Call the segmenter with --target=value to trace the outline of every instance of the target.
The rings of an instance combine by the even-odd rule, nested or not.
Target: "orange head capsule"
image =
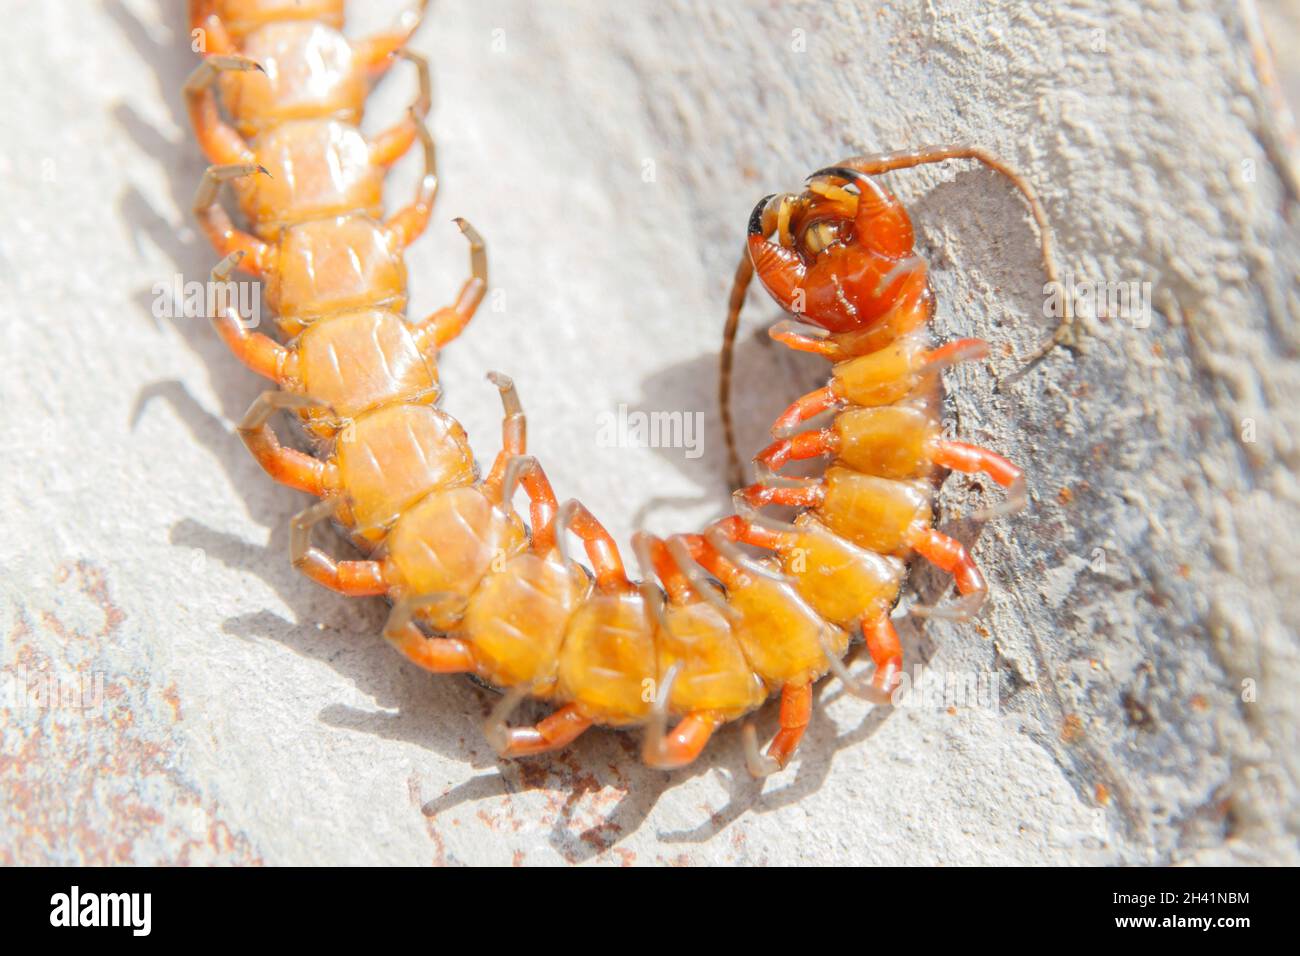
[[[796,198],[797,241],[788,247],[765,238],[771,195],[760,201],[749,221],[748,249],[758,278],[777,302],[803,320],[837,334],[866,328],[888,313],[903,296],[925,284],[925,265],[915,254],[912,224],[900,202],[872,178],[849,168],[833,167],[815,172],[811,178],[836,177],[856,184],[858,193],[852,206],[841,198],[827,200],[813,189]],[[844,197],[853,195],[837,189]]]

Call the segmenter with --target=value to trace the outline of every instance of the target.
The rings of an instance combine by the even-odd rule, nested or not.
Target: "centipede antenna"
[[[726,464],[729,487],[736,488],[744,483],[742,466],[737,448],[731,405],[731,385],[733,373],[735,340],[746,294],[755,272],[747,249],[743,249],[733,280],[724,332],[719,371],[719,406],[722,420],[727,459]]]
[[[741,249],[741,256],[734,275],[723,333],[723,344],[719,361],[719,404],[722,421],[727,458],[726,466],[729,486],[734,489],[744,484],[743,469],[737,448],[731,404],[731,389],[734,367],[734,349],[741,314],[754,271],[748,247]],[[752,211],[747,228],[747,235],[769,236],[775,228],[770,206],[777,194],[770,194],[759,201]]]
[[[848,159],[837,165],[870,175],[955,159],[967,159],[977,161],[1007,178],[1026,200],[1039,232],[1042,261],[1049,285],[1057,289],[1062,289],[1057,265],[1053,233],[1043,205],[1035,190],[1025,177],[996,156],[980,147],[954,146],[934,146],[918,150],[861,156]],[[1069,296],[1062,296],[1063,314],[1053,335],[1023,360],[1020,370],[1003,379],[999,386],[1013,383],[1025,375],[1059,345],[1078,352],[1082,334]]]

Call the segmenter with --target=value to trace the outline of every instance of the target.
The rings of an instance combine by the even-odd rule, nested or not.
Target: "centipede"
[[[933,526],[937,477],[948,471],[983,472],[1008,493],[984,518],[1013,512],[1026,502],[1025,472],[995,451],[945,438],[939,428],[943,369],[989,354],[984,340],[930,341],[935,297],[905,208],[877,177],[895,170],[946,160],[977,160],[1010,178],[1031,206],[1049,279],[1056,276],[1050,226],[1031,184],[987,152],[957,147],[853,157],[814,172],[801,192],[767,196],[753,210],[728,309],[722,354],[721,397],[733,475],[738,464],[729,406],[731,352],[740,313],[753,277],[789,315],[770,330],[774,340],[832,361],[829,384],[794,401],[773,426],[773,442],[754,457],[755,481],[735,492],[733,513],[694,533],[633,535],[634,579],[610,533],[577,498],[560,502],[540,462],[527,451],[526,412],[509,376],[487,372],[502,402],[502,448],[486,470],[477,465],[464,428],[441,408],[437,356],[466,328],[488,289],[487,246],[471,223],[455,220],[469,243],[469,273],[453,303],[420,320],[408,319],[404,250],[428,228],[437,191],[429,63],[407,46],[427,11],[419,2],[386,32],[358,41],[345,36],[343,0],[190,0],[189,23],[203,56],[184,88],[195,137],[211,164],[197,188],[193,212],[219,257],[210,280],[227,284],[236,268],[262,280],[275,331],[248,329],[232,307],[216,308],[211,324],[238,360],[273,386],[258,395],[236,430],[271,479],[319,499],[290,521],[290,560],[304,576],[345,597],[385,597],[392,605],[381,635],[409,663],[435,674],[468,674],[502,692],[485,723],[486,738],[503,758],[528,757],[564,748],[592,727],[641,728],[643,761],[667,770],[694,762],[721,726],[741,721],[746,766],[761,778],[789,764],[812,717],[812,685],[831,674],[859,697],[887,706],[901,678],[904,654],[892,617],[913,561],[926,560],[954,577],[958,598],[912,612],[966,621],[980,609],[989,588],[966,547]],[[406,117],[367,140],[358,128],[370,88],[401,58],[416,66],[420,90]],[[411,202],[385,218],[382,193],[387,169],[419,143],[425,170]],[[764,750],[749,716],[779,696],[779,729]],[[358,554],[337,558],[312,540],[318,524],[339,527]],[[512,725],[511,717],[527,697],[551,710],[533,725]],[[792,460],[827,459],[821,476],[790,477],[781,471]],[[284,443],[272,424],[279,412],[296,422],[304,440]],[[869,672],[851,674],[847,654],[861,643],[871,659]],[[244,223],[238,227],[220,199],[223,185],[231,187]],[[1074,334],[1069,316],[1031,361]],[[795,508],[793,519],[771,518],[773,506]]]

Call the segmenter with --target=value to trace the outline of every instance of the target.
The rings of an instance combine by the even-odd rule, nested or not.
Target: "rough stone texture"
[[[0,34],[8,80],[0,154],[4,401],[3,710],[0,714],[0,862],[897,863],[1296,861],[1298,548],[1297,237],[1279,142],[1241,11],[1233,2],[628,3],[613,17],[596,4],[440,3],[415,44],[434,59],[438,92],[434,122],[444,183],[434,226],[409,257],[417,313],[446,302],[466,267],[451,215],[468,216],[490,240],[496,296],[444,358],[449,410],[466,422],[482,459],[496,453],[499,407],[484,370],[512,373],[530,413],[531,442],[562,496],[580,495],[616,533],[694,529],[727,507],[714,394],[718,329],[745,219],[756,199],[849,152],[972,141],[997,151],[1039,185],[1075,278],[1153,283],[1150,324],[1097,315],[1085,355],[1055,354],[1021,381],[992,390],[1046,329],[1035,238],[1019,199],[996,174],[960,163],[890,176],[910,207],[940,295],[939,336],[982,335],[998,344],[991,364],[952,372],[950,416],[962,435],[1002,450],[1030,469],[1032,509],[982,527],[959,518],[990,494],[954,477],[941,495],[945,525],[973,546],[996,592],[979,625],[907,626],[908,658],[941,674],[997,674],[997,708],[921,706],[881,713],[826,685],[798,764],[762,787],[745,776],[738,732],[724,731],[696,767],[666,776],[637,766],[635,736],[595,732],[554,760],[500,766],[478,732],[493,697],[464,679],[433,679],[399,662],[377,637],[384,606],[325,594],[289,569],[285,524],[304,499],[269,483],[230,432],[258,387],[198,320],[155,320],[153,283],[205,278],[214,257],[191,227],[187,206],[202,169],[177,92],[194,61],[172,3],[27,3]],[[758,448],[766,421],[822,374],[761,337],[776,308],[754,295],[737,360],[742,448]],[[618,407],[704,413],[704,451],[601,447],[599,422]],[[398,115],[412,88],[404,75],[375,95],[370,128]],[[1294,50],[1295,5],[1270,3],[1264,17],[1277,48]],[[383,24],[399,5],[367,4],[358,26]],[[86,698],[41,703],[50,677]],[[944,582],[918,573],[919,600],[937,599]],[[390,196],[409,193],[414,166],[394,174]]]

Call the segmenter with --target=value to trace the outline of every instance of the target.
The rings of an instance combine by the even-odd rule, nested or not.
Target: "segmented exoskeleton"
[[[933,478],[939,469],[984,473],[1009,492],[1005,503],[974,516],[986,518],[1019,510],[1027,499],[1022,469],[994,451],[941,437],[940,371],[956,362],[987,357],[987,342],[965,338],[933,349],[928,328],[934,304],[925,261],[916,254],[912,225],[901,203],[873,177],[884,172],[953,159],[975,159],[1009,178],[1028,200],[1041,235],[1043,260],[1050,283],[1058,283],[1050,230],[1040,201],[1025,179],[990,154],[971,147],[937,147],[918,151],[854,157],[811,174],[803,193],[764,197],[754,209],[731,297],[721,362],[720,395],[726,441],[735,484],[740,484],[730,412],[730,375],[733,343],[747,288],[753,276],[796,321],[782,320],[770,330],[772,338],[794,349],[818,354],[834,362],[829,384],[797,399],[772,425],[773,442],[755,457],[758,481],[736,492],[737,515],[714,524],[705,537],[716,550],[747,570],[788,582],[832,628],[859,628],[875,666],[870,682],[860,683],[828,654],[829,665],[856,695],[886,703],[901,678],[902,648],[890,617],[908,560],[919,555],[953,576],[961,597],[942,606],[913,608],[914,614],[964,620],[976,614],[988,594],[984,577],[963,545],[932,527]],[[1074,316],[1068,305],[1053,337],[1026,360],[1026,369],[1057,344],[1075,344]],[[777,474],[790,460],[831,458],[821,478],[793,478]],[[802,509],[793,523],[774,521],[758,513],[769,504]],[[770,769],[788,755],[779,747],[762,759],[750,746],[751,766]],[[735,547],[736,541],[775,552],[775,560],[751,561]],[[833,411],[827,427],[803,430],[811,419]]]
[[[439,408],[435,353],[465,327],[486,290],[486,252],[473,227],[457,219],[471,244],[471,272],[455,304],[408,324],[402,251],[427,225],[436,186],[433,145],[422,121],[429,106],[428,64],[405,52],[420,70],[421,95],[407,120],[368,143],[356,129],[367,90],[416,28],[418,12],[392,32],[355,44],[342,36],[342,0],[195,0],[190,13],[208,53],[185,90],[198,138],[212,162],[194,203],[203,228],[224,257],[212,277],[224,282],[236,265],[265,279],[282,340],[244,328],[231,309],[212,317],[219,334],[244,363],[280,386],[257,399],[238,430],[252,453],[273,478],[322,499],[292,520],[291,559],[307,576],[344,595],[386,595],[394,604],[383,634],[407,659],[435,673],[472,673],[507,692],[487,723],[488,739],[507,757],[563,747],[592,725],[645,726],[644,758],[656,767],[680,766],[696,758],[716,728],[781,692],[781,729],[764,756],[747,733],[749,767],[761,775],[787,763],[809,722],[812,682],[834,670],[873,700],[888,698],[902,664],[889,614],[913,549],[956,575],[966,613],[985,586],[963,548],[930,527],[929,491],[920,485],[934,464],[985,470],[1011,489],[1022,489],[1019,469],[993,453],[934,438],[936,370],[980,350],[973,340],[930,351],[922,339],[932,300],[904,210],[866,174],[895,167],[859,161],[819,173],[805,194],[759,204],[748,249],[763,284],[789,309],[806,297],[802,317],[833,332],[824,342],[787,330],[781,340],[843,360],[829,388],[799,400],[777,425],[786,430],[818,410],[851,402],[826,433],[781,440],[759,458],[772,473],[789,458],[834,451],[842,461],[822,482],[792,487],[757,484],[738,497],[744,510],[778,502],[812,507],[791,526],[771,526],[746,510],[700,534],[633,538],[643,581],[631,580],[609,532],[576,500],[560,505],[540,465],[526,454],[525,418],[510,379],[492,372],[505,408],[502,451],[481,478],[461,427]],[[419,139],[427,168],[414,203],[381,222],[383,170]],[[331,518],[348,531],[366,558],[338,561],[311,543],[312,527]],[[269,423],[281,408],[296,410],[316,444],[312,455],[281,445]],[[856,627],[864,631],[877,672],[863,688],[840,662]],[[555,713],[531,727],[508,727],[510,711],[528,694],[555,703]],[[232,182],[251,232],[237,230],[216,199],[221,182]],[[773,549],[777,557],[756,561],[738,551],[737,540]],[[583,542],[591,572],[568,557],[570,535]],[[512,505],[520,489],[529,501],[530,529]]]

